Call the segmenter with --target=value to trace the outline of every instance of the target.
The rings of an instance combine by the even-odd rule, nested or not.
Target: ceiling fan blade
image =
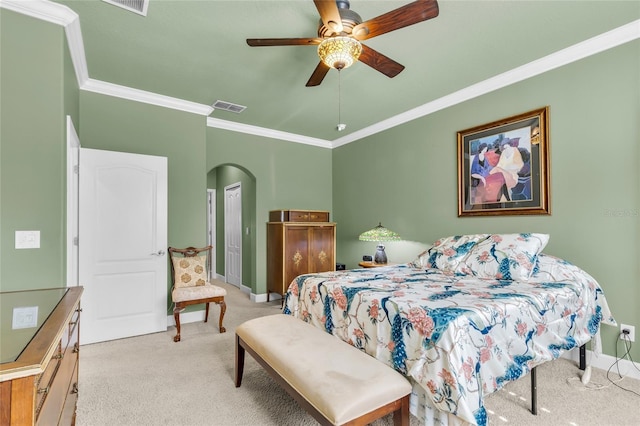
[[[320,38],[265,38],[263,39],[247,39],[246,41],[248,45],[253,47],[270,46],[282,46],[305,45],[318,45],[323,40]]]
[[[374,18],[355,26],[352,31],[352,35],[359,40],[364,40],[368,39],[436,17],[439,13],[439,9],[437,0],[418,0]]]
[[[363,44],[361,54],[358,60],[391,78],[392,78],[399,74],[405,67],[402,65],[369,47]]]
[[[330,67],[323,63],[321,60],[311,76],[306,84],[306,87],[318,86],[323,80],[330,68]]]
[[[326,28],[333,30],[335,33],[339,33],[343,30],[342,21],[337,4],[335,0],[314,0],[315,5],[318,11],[322,21]]]

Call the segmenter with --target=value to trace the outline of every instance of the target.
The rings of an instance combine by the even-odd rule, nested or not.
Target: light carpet
[[[227,289],[227,309],[224,321],[227,332],[220,334],[217,328],[219,308],[212,304],[208,323],[199,322],[182,325],[182,341],[174,344],[175,327],[165,332],[83,346],[80,353],[79,394],[76,425],[81,426],[123,425],[170,425],[183,426],[218,425],[278,425],[317,425],[314,419],[298,406],[248,354],[246,358],[242,387],[234,386],[235,327],[248,319],[280,313],[280,302],[254,303],[237,288],[218,282]],[[560,359],[538,367],[538,399],[539,415],[530,414],[530,382],[527,376],[485,399],[491,425],[640,425],[640,397],[610,384],[602,370],[593,369],[590,387],[583,386],[579,379],[581,373],[572,361]],[[620,385],[640,393],[640,380],[624,379]],[[375,422],[375,426],[393,425],[392,417],[388,416]],[[411,415],[411,426],[418,426],[418,420]],[[594,390],[597,384],[604,385],[604,389]]]

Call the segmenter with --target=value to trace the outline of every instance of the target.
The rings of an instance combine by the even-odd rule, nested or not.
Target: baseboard
[[[244,285],[240,285],[240,290],[244,293],[248,294],[251,301],[256,303],[260,303],[267,302],[267,293],[261,294],[255,294],[251,292],[251,288]],[[281,298],[281,296],[276,294],[272,294],[269,300],[276,300]],[[217,279],[222,280],[220,281],[226,282],[226,279],[224,275],[216,274]]]
[[[587,365],[606,371],[616,362],[616,357],[604,354],[596,355],[591,350],[587,350],[586,353]],[[620,374],[626,377],[640,380],[640,363],[623,359],[618,362]],[[579,361],[579,349],[577,348],[570,351],[563,353],[561,357],[572,360],[578,363]],[[619,369],[614,366],[612,369],[613,374],[617,375]]]

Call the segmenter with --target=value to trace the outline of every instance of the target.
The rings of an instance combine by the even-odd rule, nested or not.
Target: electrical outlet
[[[622,324],[620,326],[621,337],[623,334],[623,330],[628,330],[628,333],[626,337],[622,337],[623,339],[627,339],[628,341],[633,342],[635,341],[635,327],[630,325]]]

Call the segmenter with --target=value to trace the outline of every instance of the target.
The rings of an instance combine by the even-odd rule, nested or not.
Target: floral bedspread
[[[519,378],[541,363],[555,359],[563,352],[581,346],[597,334],[601,323],[615,324],[599,284],[584,271],[562,260],[548,256],[544,270],[537,270],[528,281],[480,279],[470,275],[451,275],[436,269],[418,269],[411,264],[377,268],[309,274],[297,277],[289,287],[283,311],[323,329],[362,350],[407,376],[425,397],[426,411],[442,412],[451,423],[487,424],[487,416],[482,399],[508,382]],[[416,412],[416,404],[412,402],[412,413],[428,423],[424,406]]]

